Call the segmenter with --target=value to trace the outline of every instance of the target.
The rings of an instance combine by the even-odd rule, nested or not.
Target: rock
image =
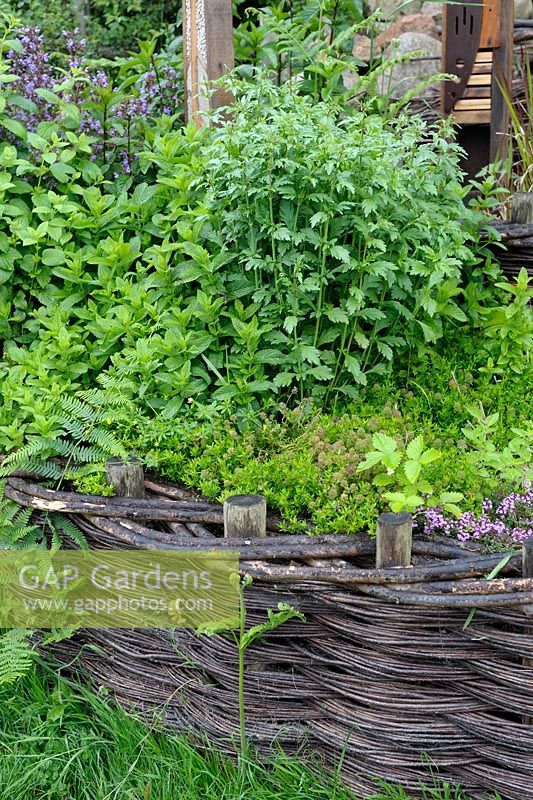
[[[420,13],[432,17],[435,21],[440,22],[442,21],[444,3],[440,2],[424,2],[421,7]]]
[[[365,62],[370,61],[371,49],[372,43],[370,37],[358,34],[354,35],[354,42],[352,52],[353,56]],[[374,52],[377,52],[374,47]]]
[[[423,79],[441,72],[442,43],[424,33],[411,32],[402,34],[384,51],[387,57],[406,54],[416,51],[423,51],[424,56],[414,58],[402,64],[395,65],[393,69],[386,72],[379,80],[378,86],[380,93],[386,93],[390,90],[392,97],[398,98],[403,96],[408,91],[414,88]],[[430,86],[420,92],[421,97],[430,96],[434,90],[434,86]]]
[[[515,18],[518,19],[533,19],[533,0],[514,0]]]
[[[388,47],[393,40],[405,33],[413,32],[423,34],[435,39],[439,39],[439,35],[436,23],[432,17],[424,14],[413,14],[397,18],[383,33],[379,34],[376,40],[377,45],[382,49]]]
[[[355,74],[351,70],[347,69],[342,72],[342,79],[343,85],[345,90],[350,91],[353,89],[356,84],[357,79]]]
[[[374,13],[379,8],[381,9],[384,19],[390,20],[394,19],[398,16],[412,14],[419,12],[422,4],[422,0],[415,0],[402,7],[400,11],[397,10],[400,3],[396,0],[366,0],[365,5],[370,13]]]

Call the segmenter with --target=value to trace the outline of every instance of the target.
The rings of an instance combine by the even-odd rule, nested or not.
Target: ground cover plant
[[[531,370],[518,377],[511,374],[497,381],[481,372],[458,347],[444,355],[435,353],[419,363],[415,374],[366,389],[357,402],[326,412],[310,401],[270,414],[262,412],[244,424],[236,415],[221,423],[208,414],[204,422],[170,422],[161,417],[137,423],[131,414],[122,429],[126,447],[141,454],[152,471],[199,489],[210,498],[222,499],[233,493],[262,491],[273,508],[279,509],[290,531],[311,529],[318,532],[374,530],[377,515],[389,507],[387,492],[406,492],[406,477],[401,464],[391,471],[388,482],[378,478],[384,471],[378,462],[362,472],[360,467],[375,449],[373,442],[376,435],[392,441],[401,455],[419,436],[423,438],[425,450],[431,449],[437,455],[426,464],[408,467],[416,472],[413,488],[425,480],[433,489],[432,495],[422,486],[423,499],[414,497],[416,506],[438,505],[442,495],[449,494],[446,525],[438,527],[435,515],[427,518],[427,531],[458,534],[456,514],[468,513],[479,519],[487,502],[498,508],[503,497],[515,492],[526,493],[531,480],[532,427],[529,394]],[[519,544],[531,524],[531,503],[524,512],[525,525],[515,520],[482,538],[500,547],[511,543],[512,535]]]

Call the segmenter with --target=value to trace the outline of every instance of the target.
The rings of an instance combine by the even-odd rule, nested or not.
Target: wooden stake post
[[[225,501],[223,509],[224,523],[224,534],[226,538],[241,539],[247,539],[262,538],[266,536],[267,513],[266,499],[260,495],[236,495],[230,497]]]
[[[412,515],[408,513],[385,513],[380,515],[378,521],[376,547],[376,568],[406,567],[411,564],[412,542],[412,530],[413,526]]]
[[[137,458],[132,457],[127,463],[118,458],[109,459],[106,464],[106,473],[107,483],[115,488],[116,493],[118,497],[145,498],[144,473],[142,464]]]
[[[185,115],[187,121],[193,120],[198,127],[209,124],[208,114],[211,110],[228,105],[232,102],[232,94],[222,89],[217,89],[208,95],[210,81],[216,81],[234,67],[232,0],[183,0],[184,77],[185,81]]]

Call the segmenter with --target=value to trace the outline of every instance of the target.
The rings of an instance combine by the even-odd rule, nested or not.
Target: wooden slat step
[[[454,111],[467,111],[490,110],[491,106],[491,102],[490,97],[486,99],[461,99],[455,104]]]
[[[472,70],[471,75],[492,75],[492,63],[481,63],[479,64],[474,64]]]
[[[463,94],[462,99],[491,99],[491,86],[467,86]]]
[[[481,64],[492,63],[493,59],[493,50],[479,50],[476,56],[475,60],[475,64]]]
[[[454,111],[451,116],[455,122],[461,125],[489,125],[491,121],[491,110],[481,110],[479,111]]]
[[[471,87],[474,86],[490,86],[491,84],[492,76],[490,72],[483,74],[475,74],[471,75],[468,81],[467,86]]]

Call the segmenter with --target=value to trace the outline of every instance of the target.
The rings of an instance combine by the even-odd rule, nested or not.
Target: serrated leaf
[[[340,245],[335,245],[337,246],[332,247],[330,251],[331,256],[336,259],[344,263],[350,263],[350,254],[348,250]]]
[[[311,218],[309,222],[312,228],[316,227],[319,224],[323,222],[327,221],[327,215],[323,212],[316,212]]]
[[[308,373],[318,380],[324,381],[326,380],[330,380],[334,377],[334,373],[330,367],[326,365],[322,365],[311,368]]]
[[[408,445],[406,449],[406,453],[409,459],[416,460],[420,459],[424,446],[424,440],[422,435],[419,435],[412,440]]]
[[[294,381],[295,377],[295,373],[282,372],[276,375],[273,380],[274,384],[279,388],[288,386]]]
[[[386,473],[379,473],[372,481],[373,485],[381,487],[389,486],[395,483],[396,479],[394,475],[390,475]]]
[[[434,448],[429,448],[421,454],[419,459],[421,464],[425,466],[437,460],[442,457],[442,453]]]
[[[364,385],[368,382],[366,377],[362,371],[359,359],[350,354],[345,354],[345,365],[348,370],[357,383]]]
[[[302,345],[300,350],[303,360],[311,364],[320,365],[321,361],[321,355],[319,350],[315,347],[311,345]]]
[[[278,226],[275,230],[273,234],[274,239],[281,241],[291,241],[292,235],[288,228],[284,226]]]
[[[377,451],[381,452],[382,454],[391,455],[398,450],[398,446],[395,440],[391,437],[385,434],[377,432],[372,436],[372,442]]]
[[[403,466],[404,473],[408,481],[412,484],[416,483],[421,471],[421,463],[417,460],[406,460]]]
[[[290,334],[293,332],[298,323],[298,317],[290,315],[285,318],[283,325],[283,328]]]
[[[344,324],[348,323],[349,319],[348,314],[343,309],[337,308],[333,308],[326,311],[326,315],[331,322]]]
[[[380,463],[381,463],[382,453],[376,451],[366,453],[365,460],[358,465],[357,470],[359,472],[368,470]]]

